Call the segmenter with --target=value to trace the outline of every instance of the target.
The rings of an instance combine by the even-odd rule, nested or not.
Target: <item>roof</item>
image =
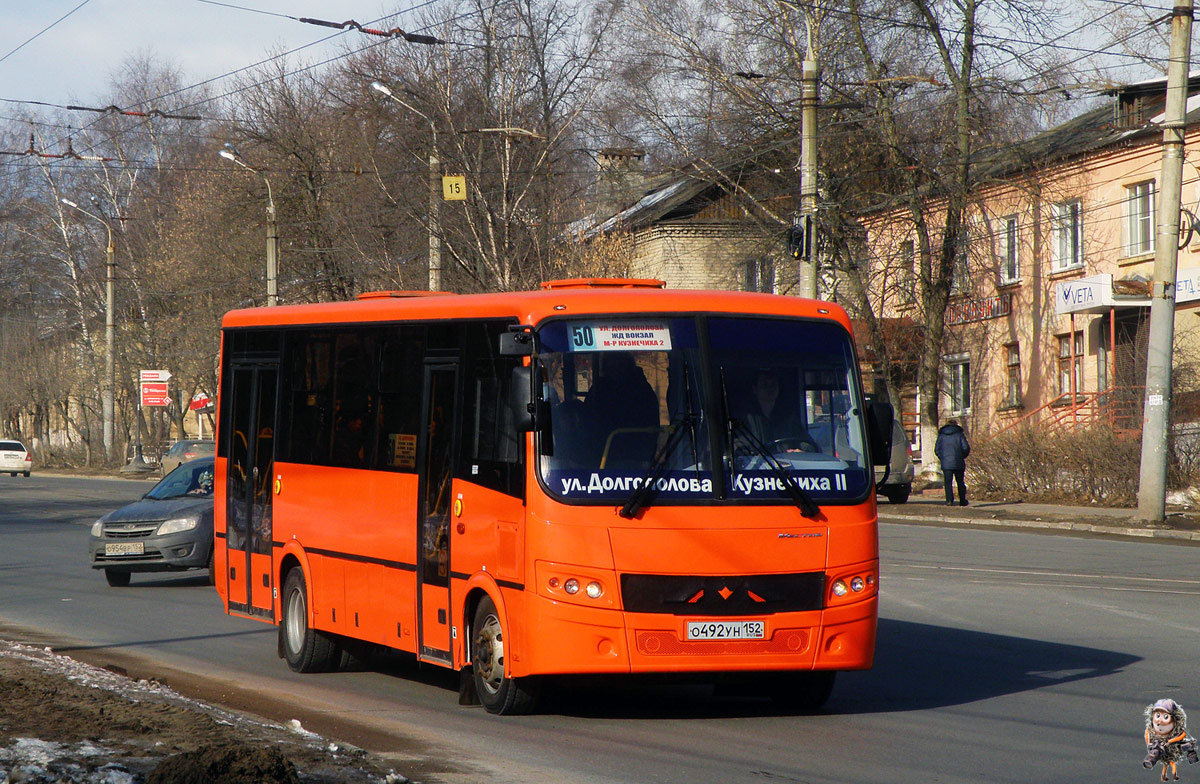
[[[353,301],[254,308],[229,311],[223,319],[223,329],[262,326],[291,326],[346,323],[380,323],[429,319],[512,318],[522,324],[536,324],[553,317],[605,314],[742,313],[772,316],[834,318],[850,331],[850,322],[844,310],[837,304],[788,296],[745,292],[679,289],[667,290],[648,285],[628,286],[578,286],[519,292],[411,297],[370,296]]]

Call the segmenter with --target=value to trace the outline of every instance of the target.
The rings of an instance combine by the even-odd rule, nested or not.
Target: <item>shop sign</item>
[[[953,325],[981,321],[1003,317],[1009,315],[1012,310],[1012,293],[1004,293],[997,296],[985,299],[958,303],[952,303],[948,305],[946,315],[946,324]]]

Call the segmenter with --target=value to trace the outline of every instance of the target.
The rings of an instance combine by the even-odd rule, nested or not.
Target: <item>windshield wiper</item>
[[[662,449],[655,457],[641,483],[636,487],[618,513],[627,520],[633,518],[644,505],[653,485],[658,478],[669,456],[673,453],[684,433],[685,424],[691,439],[694,465],[699,469],[699,459],[696,442],[696,417],[692,404],[688,364],[684,363],[683,370],[684,392],[686,409],[681,418],[671,425],[670,434]]]
[[[739,438],[754,449],[760,458],[769,466],[773,473],[782,483],[789,496],[805,517],[816,518],[820,515],[820,509],[813,499],[798,486],[789,472],[779,461],[767,446],[739,419],[732,418],[730,411],[723,367],[720,374],[723,412],[725,416],[728,436],[728,443],[731,471],[736,469],[736,445]]]

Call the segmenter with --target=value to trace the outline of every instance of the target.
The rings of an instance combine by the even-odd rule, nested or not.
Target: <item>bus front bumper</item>
[[[526,640],[520,675],[567,673],[630,673],[849,670],[870,668],[873,662],[878,608],[877,596],[820,611],[785,613],[756,617],[720,618],[649,613],[628,613],[623,616],[620,611],[587,607],[536,596],[527,596],[528,628],[536,640]],[[749,629],[755,639],[688,639],[688,622],[728,622],[734,625],[716,627],[717,633]],[[762,623],[761,634],[753,624]]]

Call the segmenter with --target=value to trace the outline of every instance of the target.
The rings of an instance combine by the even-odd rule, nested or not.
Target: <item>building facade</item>
[[[1111,90],[1112,102],[1033,139],[1020,150],[1022,163],[994,163],[986,184],[974,191],[945,318],[938,421],[956,417],[974,438],[992,436],[1022,424],[1045,428],[1103,420],[1118,429],[1140,429],[1149,317],[1149,283],[1154,267],[1165,80]],[[1200,388],[1200,234],[1192,226],[1200,197],[1200,163],[1193,154],[1184,161],[1182,248],[1179,253],[1173,378],[1181,400]],[[873,216],[867,223],[874,286],[879,287],[886,317],[922,320],[915,292],[919,267],[911,221],[900,211]],[[1194,94],[1189,103],[1187,150],[1200,143],[1200,104]],[[918,411],[915,386],[904,394],[905,413]],[[1181,406],[1175,417],[1190,416]]]

